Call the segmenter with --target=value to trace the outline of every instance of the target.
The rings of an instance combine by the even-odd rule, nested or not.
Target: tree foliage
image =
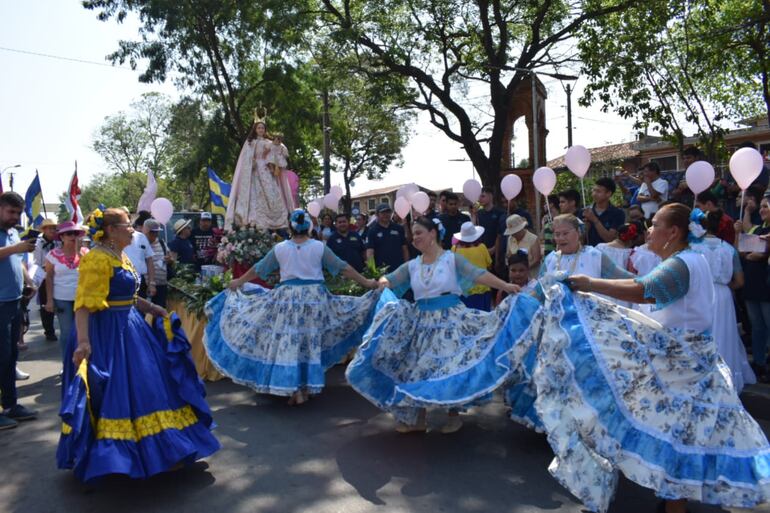
[[[582,73],[590,80],[580,103],[587,106],[598,99],[606,110],[613,110],[625,118],[636,118],[638,128],[656,128],[682,150],[687,132],[694,130],[706,154],[714,161],[722,151],[725,120],[728,116],[752,116],[757,114],[763,98],[763,84],[767,83],[769,38],[767,23],[770,6],[765,13],[761,4],[770,5],[766,0],[651,0],[586,24],[580,40],[580,53],[583,64]],[[770,94],[766,94],[768,111],[770,116]]]
[[[634,2],[622,0],[600,0],[531,2],[520,0],[385,0],[375,3],[362,0],[320,0],[323,32],[340,44],[346,44],[359,58],[359,71],[374,76],[391,73],[408,79],[419,95],[410,105],[429,114],[431,123],[452,140],[463,146],[485,185],[498,187],[509,117],[516,93],[531,71],[551,71],[574,61],[575,56],[567,43],[589,21],[624,9]],[[480,92],[480,99],[473,98]]]

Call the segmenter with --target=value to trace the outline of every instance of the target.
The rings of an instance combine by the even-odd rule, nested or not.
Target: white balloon
[[[330,188],[330,192],[329,193],[333,195],[339,200],[344,196],[344,192],[341,186],[335,185]]]
[[[463,185],[463,193],[466,199],[472,203],[478,201],[482,191],[482,186],[477,180],[473,179],[468,179]]]
[[[154,219],[162,224],[166,224],[171,218],[173,214],[174,208],[170,200],[163,198],[156,198],[151,204],[150,211]]]
[[[568,149],[565,155],[565,163],[571,172],[580,178],[583,178],[589,169],[591,162],[591,154],[586,148],[580,145],[575,145]]]
[[[339,204],[339,200],[334,194],[330,193],[324,196],[323,203],[324,207],[336,212],[338,209]]]
[[[322,206],[316,199],[315,201],[311,201],[307,206],[307,210],[310,215],[317,218],[321,211],[322,207]]]
[[[402,196],[395,199],[394,208],[399,217],[403,219],[409,214],[411,207],[409,202],[406,197]]]
[[[556,176],[553,170],[548,167],[540,167],[535,172],[533,176],[533,183],[536,189],[542,194],[546,196],[552,192],[556,184]]]
[[[413,195],[420,191],[419,186],[413,183],[402,186],[397,192],[397,198],[402,197],[406,198],[410,203]]]
[[[685,178],[688,188],[696,195],[708,189],[714,181],[715,177],[715,171],[712,165],[705,161],[696,161],[689,166],[685,173]]]
[[[521,192],[522,188],[522,183],[521,178],[517,175],[513,174],[509,174],[502,179],[501,184],[501,190],[506,199],[510,201],[514,198]]]
[[[739,148],[731,157],[729,163],[730,171],[736,182],[742,190],[747,189],[758,177],[762,171],[764,164],[762,156],[758,151],[752,148]]]
[[[425,192],[419,191],[412,196],[412,206],[418,213],[423,214],[428,210],[430,203],[430,198]]]

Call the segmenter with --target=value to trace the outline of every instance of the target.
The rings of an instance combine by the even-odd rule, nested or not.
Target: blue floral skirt
[[[300,389],[314,394],[322,392],[325,382],[325,371],[343,359],[349,352],[360,344],[363,335],[372,318],[380,292],[372,291],[360,297],[333,295],[321,284],[284,285],[271,290],[260,288],[248,294],[241,291],[224,291],[210,300],[206,307],[208,320],[204,341],[210,359],[219,370],[235,382],[248,386],[260,393],[283,396],[289,396]]]
[[[591,510],[606,512],[615,491],[618,472],[666,499],[687,499],[730,507],[751,508],[770,499],[770,446],[761,428],[743,407],[733,387],[728,369],[718,356],[715,342],[706,334],[667,330],[647,317],[591,295],[570,293],[561,283],[548,289],[540,337],[529,342],[538,346],[531,377],[536,397],[534,404],[555,456],[548,470]]]
[[[150,327],[134,307],[108,309],[89,315],[89,333],[92,351],[89,361],[84,360],[76,370],[71,361],[77,338],[74,329],[69,341],[64,363],[62,402],[60,413],[62,420],[62,432],[57,451],[58,468],[73,469],[77,478],[87,482],[109,474],[123,474],[133,478],[145,478],[171,469],[181,463],[189,463],[212,454],[221,447],[211,432],[214,425],[205,397],[205,391],[189,355],[190,345],[181,329],[178,317],[155,320],[155,325]]]
[[[352,387],[378,407],[393,414],[399,421],[414,424],[420,407],[464,408],[489,397],[491,392],[516,376],[520,356],[514,356],[513,352],[519,340],[528,338],[530,320],[541,307],[536,299],[522,294],[508,298],[490,313],[465,307],[456,296],[443,296],[414,304],[396,298],[389,290],[384,290],[378,306],[378,311],[356,356],[347,369],[347,377]]]

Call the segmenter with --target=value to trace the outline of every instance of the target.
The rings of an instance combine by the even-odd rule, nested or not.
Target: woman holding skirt
[[[460,296],[475,284],[482,284],[514,294],[521,289],[516,285],[505,283],[483,269],[474,266],[461,256],[442,249],[443,228],[438,221],[421,216],[413,225],[413,243],[422,254],[381,279],[380,283],[401,295],[411,287],[416,303],[399,300],[389,291],[385,291],[373,321],[356,356],[347,369],[347,378],[353,388],[381,409],[390,412],[398,421],[398,432],[422,431],[426,429],[425,408],[437,407],[450,409],[450,419],[441,431],[448,433],[456,431],[462,426],[457,410],[477,403],[514,376],[517,370],[511,352],[518,341],[528,335],[530,320],[540,307],[533,297],[521,294],[508,297],[492,313],[468,308],[461,303]]]
[[[57,452],[58,468],[74,469],[76,477],[85,482],[110,474],[123,474],[133,478],[146,478],[210,455],[219,450],[219,444],[210,431],[214,426],[203,388],[189,354],[190,345],[179,327],[178,317],[169,318],[165,310],[137,297],[140,281],[127,256],[122,251],[132,240],[132,228],[126,213],[118,208],[92,214],[90,226],[96,245],[80,262],[78,283],[75,300],[76,326],[69,340],[64,365],[61,409],[62,431]],[[145,320],[143,314],[153,315],[156,319],[151,327]]]
[[[235,382],[246,385],[261,393],[290,397],[289,405],[305,403],[310,395],[320,393],[324,387],[326,370],[340,361],[361,342],[362,335],[370,322],[379,296],[379,292],[370,292],[361,297],[333,296],[324,285],[324,270],[334,275],[341,274],[367,288],[378,288],[377,282],[363,277],[322,243],[307,237],[313,226],[308,213],[296,209],[291,215],[292,238],[278,244],[259,262],[240,278],[232,281],[229,289],[211,299],[206,308],[208,320],[204,341],[210,359],[217,368]],[[260,288],[250,293],[239,289],[257,276],[265,280],[275,271],[280,271],[280,283],[273,291]]]
[[[655,215],[647,244],[663,261],[645,277],[613,280],[580,276],[568,277],[567,282],[574,291],[591,292],[635,303],[650,303],[654,306],[649,318],[589,294],[571,294],[562,283],[547,288],[544,322],[533,379],[537,392],[536,406],[556,457],[548,470],[591,510],[606,512],[616,487],[618,472],[666,500],[659,509],[668,513],[685,513],[687,499],[730,507],[752,508],[770,497],[770,446],[762,430],[743,407],[732,384],[729,370],[720,357],[710,332],[713,315],[713,285],[708,263],[702,255],[689,249],[690,209],[678,203],[662,207]]]

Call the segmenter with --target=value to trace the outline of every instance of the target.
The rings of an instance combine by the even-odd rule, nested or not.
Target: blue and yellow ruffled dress
[[[136,274],[126,257],[123,262],[102,250],[94,250],[82,258],[75,307],[90,309],[89,334],[92,350],[90,358],[75,369],[71,357],[77,345],[76,332],[70,337],[64,362],[63,393],[61,409],[62,431],[57,452],[58,468],[73,469],[79,479],[86,482],[110,474],[124,474],[132,478],[145,478],[168,470],[181,463],[189,463],[212,454],[221,447],[211,431],[214,426],[210,410],[204,398],[205,391],[189,355],[190,345],[181,329],[178,317],[156,319],[151,327],[134,306],[138,283]]]

